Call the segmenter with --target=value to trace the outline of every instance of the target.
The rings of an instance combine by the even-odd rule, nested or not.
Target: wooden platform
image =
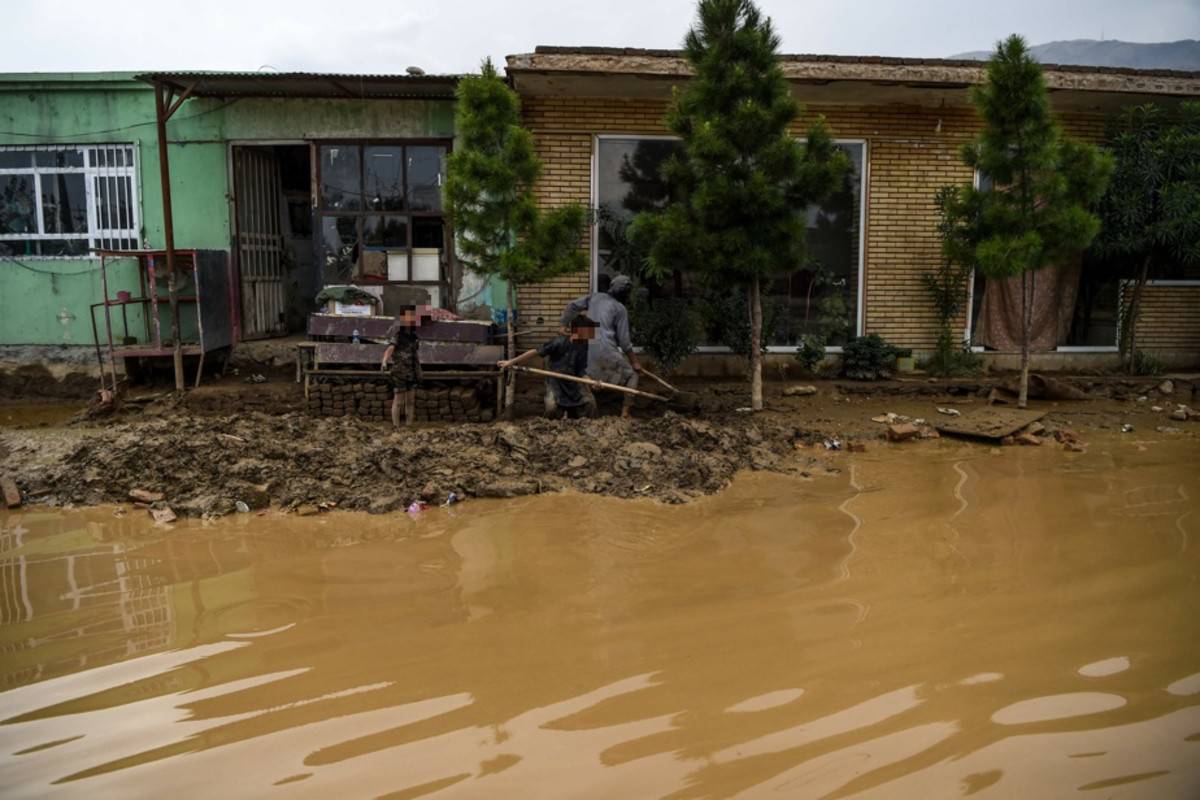
[[[962,416],[940,418],[934,422],[934,427],[942,434],[972,438],[998,440],[1015,433],[1046,415],[1047,411],[1025,410],[1010,408],[987,407],[978,409]]]

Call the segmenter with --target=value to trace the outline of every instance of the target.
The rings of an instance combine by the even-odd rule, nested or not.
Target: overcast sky
[[[486,3],[475,0],[320,0],[87,0],[4,0],[5,44],[0,50],[0,71],[131,70],[135,69],[298,70],[341,72],[400,72],[412,64],[434,73],[474,71],[486,54],[501,62],[506,54],[528,52],[539,44],[672,48],[678,46],[693,17],[694,0],[511,0]],[[998,38],[1019,31],[1033,44],[1062,39],[1103,38],[1147,42],[1200,38],[1200,0],[1002,0],[987,3],[968,0],[843,1],[763,0],[759,5],[773,18],[785,52],[936,57],[991,47]]]

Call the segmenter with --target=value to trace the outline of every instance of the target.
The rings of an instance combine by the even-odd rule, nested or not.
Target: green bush
[[[826,355],[826,338],[820,334],[805,334],[801,339],[801,343],[794,356],[795,360],[799,363],[804,372],[811,375],[816,374]]]
[[[849,378],[859,380],[879,380],[889,378],[893,373],[897,357],[911,356],[911,350],[897,347],[887,342],[875,333],[850,340],[843,348],[843,374]]]
[[[633,342],[652,355],[659,367],[668,375],[685,359],[697,350],[700,340],[700,319],[687,301],[679,298],[655,298],[652,302],[640,291],[635,294],[630,311]]]
[[[1161,374],[1164,370],[1164,364],[1158,357],[1151,353],[1141,350],[1136,350],[1132,361],[1133,371],[1135,375],[1152,376]]]
[[[700,316],[708,340],[727,346],[733,352],[749,360],[751,351],[751,330],[749,314],[749,296],[744,288],[719,290],[709,289],[700,304]],[[762,300],[762,338],[759,347],[764,351],[786,317],[786,304],[779,298],[764,296]]]

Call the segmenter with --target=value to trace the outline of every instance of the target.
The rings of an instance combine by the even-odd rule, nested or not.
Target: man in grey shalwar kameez
[[[618,275],[611,281],[607,292],[598,292],[572,300],[567,306],[560,321],[564,331],[569,330],[570,323],[579,314],[585,312],[597,325],[595,339],[589,344],[587,375],[597,380],[637,389],[640,366],[630,338],[628,312],[624,303],[628,300],[632,287],[629,277]],[[622,416],[629,417],[634,396],[626,394],[623,399]]]

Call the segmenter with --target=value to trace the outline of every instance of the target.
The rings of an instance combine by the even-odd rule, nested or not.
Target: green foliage
[[[732,352],[748,359],[751,354],[751,327],[749,313],[749,293],[744,287],[732,289],[708,289],[699,305],[700,318],[708,340],[729,347]],[[762,334],[759,344],[760,352],[764,352],[784,321],[787,311],[785,301],[776,297],[767,297],[762,302]]]
[[[1003,278],[1034,270],[1084,251],[1099,231],[1099,219],[1088,210],[1102,197],[1112,170],[1112,159],[1096,148],[1063,136],[1051,117],[1047,92],[1040,65],[1033,59],[1021,37],[1015,35],[1000,43],[988,65],[986,83],[972,88],[971,97],[985,124],[977,139],[963,148],[964,162],[992,179],[995,190],[983,190],[968,186],[958,189],[961,219],[971,225],[952,246],[958,258],[979,268],[988,277]]]
[[[842,349],[843,373],[846,377],[858,380],[880,380],[889,378],[893,373],[897,357],[911,356],[911,350],[897,347],[887,342],[876,333],[851,339]]]
[[[1121,326],[1121,352],[1127,356],[1136,348],[1134,337],[1141,290],[1152,272],[1200,265],[1200,101],[1182,102],[1174,119],[1154,104],[1126,108],[1110,130],[1107,142],[1116,159],[1116,167],[1099,209],[1103,225],[1094,247],[1099,255],[1119,264],[1118,277],[1136,281],[1132,299],[1124,304]]]
[[[815,329],[803,335],[794,357],[806,373],[815,374],[825,357],[827,344],[848,334],[850,330],[849,310],[839,284],[821,264],[815,264],[809,286],[810,298],[813,293],[821,293],[816,305]]]
[[[698,349],[701,333],[699,316],[688,301],[680,298],[648,298],[644,292],[640,291],[635,293],[630,313],[634,342],[652,355],[656,362],[668,375],[686,358]]]
[[[1160,358],[1149,352],[1141,350],[1136,350],[1132,359],[1133,371],[1133,375],[1152,376],[1161,374],[1165,368],[1163,363]]]
[[[644,244],[651,273],[663,277],[675,269],[697,269],[725,283],[747,284],[802,265],[807,220],[801,212],[811,203],[818,203],[837,187],[850,161],[835,145],[823,121],[818,120],[809,131],[807,145],[792,136],[788,127],[800,111],[777,60],[778,35],[750,0],[700,0],[697,23],[685,39],[685,54],[696,76],[674,95],[667,114],[667,126],[683,140],[683,154],[667,159],[662,175],[680,196],[661,210],[647,210],[636,217],[630,237]]]
[[[955,376],[975,373],[981,367],[982,361],[954,332],[953,326],[968,301],[968,290],[971,273],[971,257],[968,237],[971,209],[966,207],[958,188],[949,186],[938,189],[934,200],[939,216],[937,228],[942,247],[942,258],[937,269],[922,275],[923,283],[933,302],[939,325],[939,330],[935,354],[926,366],[931,373],[941,376]]]
[[[497,73],[490,60],[486,60],[480,75],[466,76],[458,83],[456,119],[457,144],[449,159],[445,195],[448,214],[456,232],[456,256],[467,267],[479,275],[497,275],[514,284],[534,283],[586,267],[586,256],[578,247],[586,218],[581,206],[571,205],[549,211],[539,211],[532,188],[542,169],[530,133],[521,126],[519,98]]]
[[[826,338],[819,334],[806,334],[801,337],[801,342],[793,358],[798,362],[806,374],[815,374],[826,355]]]

